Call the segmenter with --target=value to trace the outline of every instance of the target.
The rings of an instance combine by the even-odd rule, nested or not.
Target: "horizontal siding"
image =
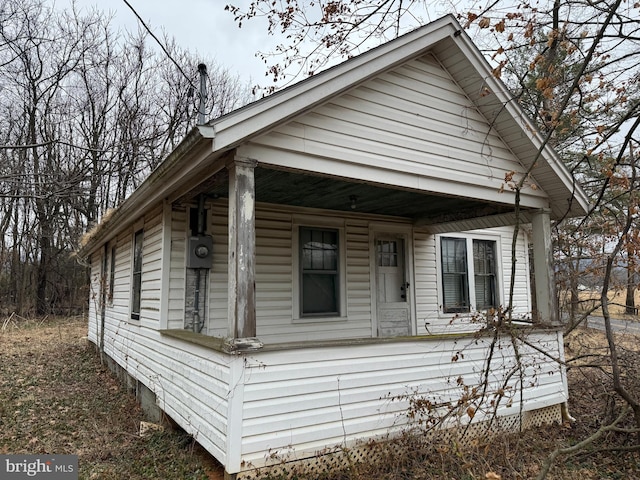
[[[230,394],[229,383],[229,363],[232,357],[190,344],[161,336],[157,330],[133,325],[127,322],[117,322],[110,319],[105,330],[105,352],[131,375],[155,393],[157,405],[222,463],[226,462],[226,442],[228,399]]]
[[[257,335],[264,343],[275,343],[311,340],[327,340],[335,338],[371,337],[371,304],[369,278],[369,242],[367,222],[350,220],[343,229],[346,239],[347,314],[345,321],[331,321],[329,330],[325,321],[312,322],[295,320],[293,293],[294,280],[293,263],[293,239],[294,231],[292,214],[258,207],[256,213],[256,313]],[[228,324],[228,260],[227,207],[219,204],[211,207],[210,230],[214,238],[213,263],[210,279],[209,319],[207,333],[212,336],[227,337]],[[181,278],[177,273],[172,273],[172,285],[177,289]],[[172,260],[172,270],[184,270],[184,266]],[[182,301],[177,295],[172,295],[172,304]],[[317,221],[322,223],[327,216],[316,215]],[[314,216],[309,216],[309,224],[314,224]]]
[[[116,246],[116,255],[115,278],[114,292],[112,304],[108,306],[107,313],[108,317],[114,318],[118,321],[128,321],[130,313],[131,288],[131,257],[132,231],[122,233],[118,236]]]
[[[141,302],[140,318],[142,322],[149,321],[159,321],[160,317],[161,280],[162,272],[162,207],[155,209],[145,216],[144,229]]]
[[[175,329],[184,328],[185,288],[185,264],[186,242],[187,216],[185,208],[178,208],[173,207],[171,215],[171,237],[169,285],[168,320],[168,328]]]
[[[474,187],[483,186],[487,198],[502,202],[511,200],[498,195],[506,171],[525,172],[525,169],[461,89],[433,56],[428,55],[376,78],[342,95],[285,125],[252,141],[262,146],[341,160],[387,171],[409,172],[420,177],[447,181],[450,186],[460,182]],[[538,184],[538,189],[523,191],[524,197],[541,198],[546,195]],[[458,189],[446,193],[466,194]]]
[[[290,453],[300,458],[315,451],[398,430],[407,425],[408,399],[394,400],[399,397],[415,393],[434,402],[457,401],[462,395],[462,384],[475,387],[481,382],[489,347],[489,339],[434,339],[430,341],[297,350],[278,352],[259,352],[248,357],[244,367],[244,419],[242,427],[242,460],[259,466],[270,453]],[[563,374],[558,364],[531,348],[521,345],[519,349],[522,360],[524,379],[523,405],[514,390],[506,389],[513,398],[504,398],[498,410],[498,415],[508,415],[536,409],[566,401]],[[490,370],[488,395],[483,408],[487,411],[494,392],[505,384],[514,388],[521,378],[517,375],[508,378],[513,367],[511,340],[506,338],[499,341]],[[544,348],[553,356],[559,356],[558,334],[553,333],[533,334],[528,340]],[[456,352],[463,352],[458,361],[451,361]],[[482,418],[483,409],[479,409],[476,419]],[[462,416],[461,421],[470,420]]]
[[[287,337],[294,333],[292,326],[293,308],[292,288],[293,284],[292,257],[292,220],[290,214],[258,211],[256,215],[256,310],[257,336],[267,342]]]
[[[210,231],[213,237],[213,263],[209,280],[209,316],[207,324],[207,333],[212,336],[224,337],[228,336],[228,288],[227,284],[228,280],[228,212],[226,206],[215,205],[211,208],[210,223]]]

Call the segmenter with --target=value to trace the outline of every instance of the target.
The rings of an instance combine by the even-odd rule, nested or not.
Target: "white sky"
[[[247,81],[251,78],[254,83],[264,83],[265,65],[254,55],[258,51],[276,43],[273,39],[267,35],[264,23],[254,20],[239,29],[229,12],[224,11],[224,6],[228,3],[240,6],[248,5],[250,0],[127,0],[157,37],[162,40],[164,31],[170,37],[174,37],[178,45],[204,58],[212,58],[221,66],[229,69],[231,73],[238,73],[243,81]],[[76,0],[76,6],[81,9],[96,9],[115,15],[112,24],[115,29],[120,28],[135,32],[138,28],[137,18],[123,0]],[[56,5],[60,8],[64,8],[71,4],[71,0],[57,0]]]

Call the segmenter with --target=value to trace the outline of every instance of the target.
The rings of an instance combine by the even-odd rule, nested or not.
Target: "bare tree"
[[[24,312],[47,313],[74,306],[81,308],[86,300],[80,290],[86,282],[86,273],[70,256],[85,229],[127,197],[195,125],[194,108],[198,93],[191,85],[197,84],[197,65],[201,60],[166,39],[169,49],[157,50],[144,27],[131,34],[120,34],[113,29],[110,17],[98,11],[59,10],[46,0],[8,0],[0,5],[0,195],[0,263],[5,267],[0,274],[0,297],[4,306]],[[208,113],[215,117],[250,100],[249,87],[211,61]],[[186,71],[194,78],[185,77]]]

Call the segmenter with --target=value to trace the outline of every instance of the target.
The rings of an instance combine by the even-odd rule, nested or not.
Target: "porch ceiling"
[[[255,170],[256,201],[265,203],[324,209],[356,213],[365,213],[408,218],[422,224],[432,224],[507,213],[513,211],[513,206],[494,204],[455,197],[429,194],[389,188],[381,185],[351,181],[340,178],[321,176],[295,171],[270,169],[258,166]],[[179,199],[180,203],[194,203],[200,194],[217,198],[228,198],[228,174],[226,168],[202,183]],[[355,208],[352,208],[351,196],[355,196]]]

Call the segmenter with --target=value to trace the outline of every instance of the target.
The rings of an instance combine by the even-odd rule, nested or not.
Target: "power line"
[[[147,25],[137,12],[127,0],[123,0],[124,2],[134,14],[138,20],[145,29],[157,43],[161,48],[170,61],[177,67],[179,71],[189,83],[192,88],[196,91],[198,91],[197,87],[193,84],[189,76],[188,77],[182,68],[177,62],[171,55],[164,45],[156,36]]]

